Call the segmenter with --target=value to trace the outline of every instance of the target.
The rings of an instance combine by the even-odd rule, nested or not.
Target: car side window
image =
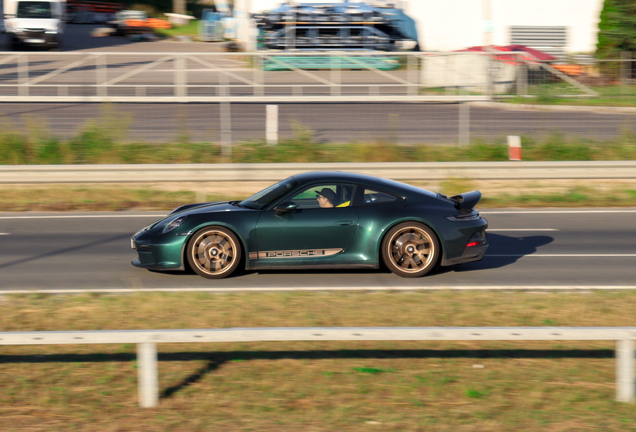
[[[384,192],[366,188],[364,191],[362,205],[367,205],[380,204],[398,201],[401,199],[394,195]]]
[[[327,183],[314,185],[295,195],[291,200],[299,209],[337,208],[350,206],[354,196],[355,190],[355,185],[338,183]]]

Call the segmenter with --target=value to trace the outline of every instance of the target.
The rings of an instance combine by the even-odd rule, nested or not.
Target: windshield
[[[52,18],[51,9],[51,3],[46,1],[30,1],[26,2],[18,2],[17,14],[17,18]]]
[[[255,209],[262,209],[269,205],[292,189],[298,185],[298,183],[292,176],[263,190],[241,202],[240,205],[243,207]]]

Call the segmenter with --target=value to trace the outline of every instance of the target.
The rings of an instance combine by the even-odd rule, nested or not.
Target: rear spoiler
[[[480,191],[475,190],[460,194],[450,197],[450,199],[456,202],[455,205],[456,208],[469,211],[473,209],[477,205],[480,200],[482,195]]]

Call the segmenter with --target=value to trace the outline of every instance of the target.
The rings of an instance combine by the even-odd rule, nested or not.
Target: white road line
[[[0,235],[10,235],[10,233],[0,233]]]
[[[495,231],[499,232],[508,231],[560,231],[559,229],[545,228],[529,228],[509,229],[490,229],[490,228],[486,230],[490,232],[495,232]]]
[[[607,210],[601,210],[582,209],[578,210],[516,210],[494,211],[480,211],[480,215],[497,214],[572,214],[595,213],[601,214],[608,213],[636,213],[636,209]]]
[[[213,288],[208,287],[204,288],[195,287],[191,288],[120,288],[84,289],[54,289],[40,290],[34,289],[14,290],[0,290],[0,295],[15,294],[68,294],[91,293],[130,293],[153,292],[229,292],[233,293],[242,292],[281,292],[324,291],[418,291],[429,290],[433,291],[448,290],[458,291],[483,290],[548,291],[611,290],[636,290],[636,285],[588,285],[544,285],[518,286],[498,285],[476,286],[376,286],[366,287],[362,286],[348,287],[306,287],[302,288],[290,287],[274,288],[276,287],[229,288],[225,287]]]
[[[96,218],[151,218],[164,217],[168,214],[135,215],[60,215],[38,216],[12,216],[0,217],[0,220],[19,219],[73,219]]]
[[[536,254],[486,254],[485,257],[636,257],[636,254]]]

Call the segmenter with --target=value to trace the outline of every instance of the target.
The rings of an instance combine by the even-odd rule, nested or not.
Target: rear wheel
[[[397,225],[389,230],[382,243],[382,257],[385,264],[392,272],[402,277],[413,278],[422,276],[428,273],[436,264],[438,260],[440,252],[439,242],[433,230],[423,224],[415,222],[406,222]]]
[[[206,227],[196,232],[189,241],[187,247],[187,259],[192,269],[201,276],[210,279],[219,279],[228,276],[234,272],[240,263],[241,255],[241,248],[239,240],[234,233],[227,229],[222,227]]]

